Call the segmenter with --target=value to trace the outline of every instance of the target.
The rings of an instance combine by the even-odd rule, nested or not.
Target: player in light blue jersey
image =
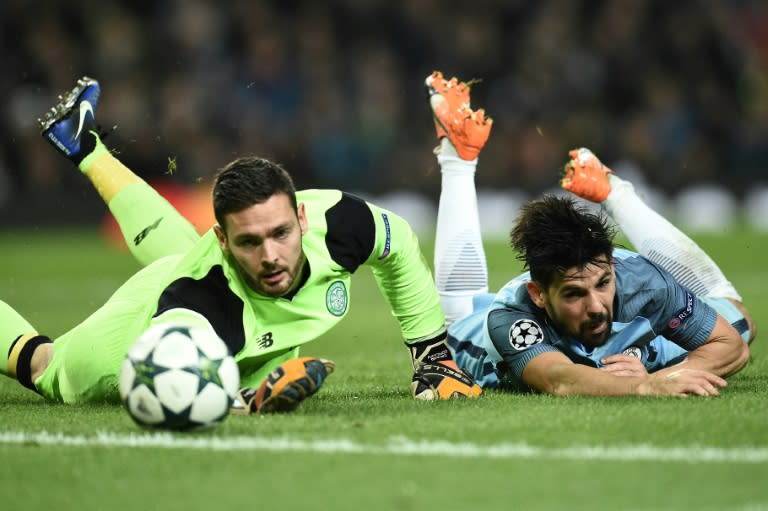
[[[742,369],[749,359],[749,345],[757,330],[738,293],[713,261],[694,242],[639,199],[630,183],[615,176],[588,149],[572,150],[561,184],[568,191],[597,203],[631,241],[638,253],[614,246],[614,229],[605,215],[580,206],[572,198],[545,196],[523,206],[512,233],[512,245],[529,271],[511,280],[497,294],[487,294],[487,272],[481,237],[474,180],[477,157],[488,135],[484,111],[473,112],[469,106],[469,88],[455,80],[447,81],[437,72],[426,79],[440,144],[436,157],[441,168],[442,184],[438,214],[435,255],[435,276],[449,327],[449,343],[460,366],[472,373],[481,386],[527,389],[558,395],[718,395],[728,376]],[[475,133],[485,134],[469,154],[466,150]]]

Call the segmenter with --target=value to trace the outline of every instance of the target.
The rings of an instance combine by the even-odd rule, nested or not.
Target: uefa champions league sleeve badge
[[[543,341],[543,330],[533,319],[519,319],[513,323],[509,331],[509,340],[510,344],[515,350],[520,351],[524,350]]]

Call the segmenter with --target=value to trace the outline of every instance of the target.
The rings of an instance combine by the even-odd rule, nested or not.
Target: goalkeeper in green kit
[[[434,282],[411,228],[401,217],[339,190],[295,190],[289,173],[271,161],[254,157],[236,158],[217,173],[213,188],[213,209],[217,224],[201,236],[166,200],[112,155],[99,139],[95,119],[100,91],[99,82],[86,77],[40,121],[44,137],[82,171],[102,197],[117,220],[131,252],[145,266],[118,289],[104,305],[83,322],[53,341],[41,334],[5,302],[0,301],[0,371],[47,398],[68,403],[118,400],[119,367],[129,347],[149,325],[160,323],[196,325],[212,329],[224,340],[239,366],[242,388],[234,407],[245,413],[290,411],[318,390],[335,365],[329,360],[299,356],[299,347],[326,332],[345,316],[349,307],[351,274],[361,265],[368,265],[399,324],[413,363],[412,395],[422,399],[443,399],[462,396],[477,397],[481,391],[468,374],[458,369],[447,346],[445,321]]]

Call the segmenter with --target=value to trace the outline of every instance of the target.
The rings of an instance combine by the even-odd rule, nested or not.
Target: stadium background
[[[418,228],[432,220],[431,211],[440,186],[431,149],[435,144],[422,84],[430,71],[483,80],[473,90],[473,107],[484,106],[496,121],[477,179],[485,215],[503,217],[498,229],[507,230],[513,206],[510,202],[551,188],[570,148],[589,146],[606,162],[623,172],[641,171],[650,199],[682,216],[681,221],[718,229],[747,209],[747,219],[768,230],[768,205],[765,168],[768,164],[768,7],[761,1],[572,0],[443,2],[432,0],[231,1],[40,1],[7,0],[0,5],[3,107],[0,122],[0,227],[101,222],[105,210],[96,194],[73,168],[41,140],[35,121],[84,73],[100,80],[104,90],[97,118],[105,127],[118,126],[108,141],[125,163],[190,211],[206,203],[205,193],[215,169],[240,154],[258,154],[283,163],[301,187],[337,187],[376,197],[413,220]],[[691,210],[689,193],[704,192],[711,207]]]
[[[413,0],[183,2],[6,1],[0,3],[0,93],[0,296],[44,332],[56,336],[86,317],[138,268],[130,253],[108,250],[94,228],[107,212],[86,180],[41,139],[34,122],[83,73],[98,77],[105,89],[98,119],[119,128],[108,139],[124,161],[178,202],[205,203],[200,193],[180,194],[180,187],[206,188],[214,169],[239,154],[255,153],[281,160],[294,174],[299,186],[338,186],[383,198],[401,196],[396,211],[434,203],[438,190],[431,123],[421,86],[431,70],[486,80],[473,91],[474,105],[487,107],[497,121],[476,179],[483,191],[481,208],[511,208],[505,201],[551,188],[568,149],[580,145],[591,147],[609,163],[642,170],[649,188],[678,208],[683,191],[713,184],[740,208],[765,189],[768,33],[765,1],[522,0],[461,2]],[[254,417],[233,416],[211,433],[171,436],[144,434],[119,407],[97,404],[72,407],[45,402],[9,378],[0,378],[0,486],[3,510],[263,509],[408,510],[424,509],[629,510],[768,511],[768,436],[765,408],[768,391],[768,344],[758,338],[750,366],[731,379],[722,399],[555,398],[536,394],[485,393],[482,399],[424,403],[409,398],[410,367],[397,328],[369,271],[354,274],[354,310],[345,321],[305,352],[337,361],[334,378],[294,414]],[[759,325],[767,324],[766,231],[721,226],[694,236],[739,289]],[[486,243],[491,289],[497,289],[515,272],[506,241]],[[725,219],[710,199],[683,219]],[[427,259],[431,259],[431,238],[422,238]],[[748,218],[768,223],[768,212]],[[168,174],[169,159],[176,162],[176,173]],[[231,451],[204,447],[230,445]]]

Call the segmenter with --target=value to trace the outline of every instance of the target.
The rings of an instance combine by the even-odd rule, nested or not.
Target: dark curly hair
[[[575,267],[581,269],[602,259],[611,259],[614,246],[615,227],[609,225],[605,215],[593,213],[583,207],[579,207],[572,198],[545,195],[541,198],[527,203],[521,208],[516,224],[511,232],[511,246],[518,252],[517,259],[523,261],[533,280],[547,288],[552,284],[556,276],[561,276],[569,269]]]

